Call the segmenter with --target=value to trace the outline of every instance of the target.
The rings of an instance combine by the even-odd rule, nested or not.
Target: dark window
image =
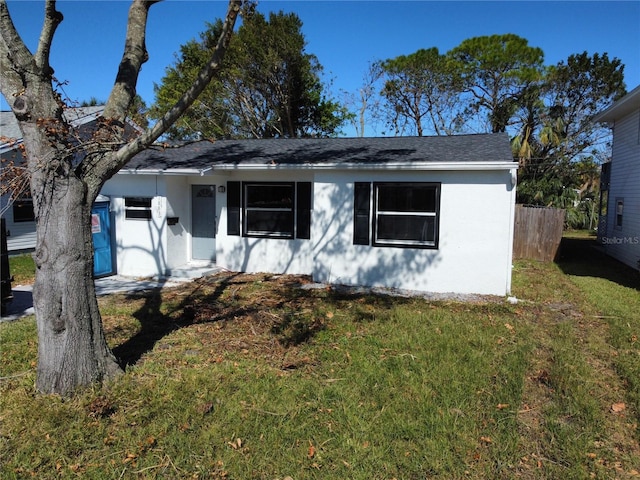
[[[615,223],[616,227],[622,227],[623,225],[624,200],[620,198],[616,199]]]
[[[294,205],[295,191],[293,183],[244,183],[244,210],[244,235],[249,236],[266,236],[280,238],[294,238]]]
[[[26,222],[35,221],[35,217],[33,204],[33,200],[30,198],[21,198],[14,201],[13,206],[13,221],[17,223],[18,222]]]
[[[242,235],[250,237],[294,238],[310,239],[310,232],[312,201],[312,182],[242,182],[227,182],[227,235],[239,235],[242,224]]]
[[[151,220],[152,216],[151,205],[152,199],[149,197],[125,197],[125,218],[133,220]]]
[[[369,232],[373,231],[372,245],[377,246],[395,246],[425,248],[438,248],[439,204],[440,184],[432,183],[355,183],[354,244],[370,244]],[[371,185],[373,185],[373,207],[369,207],[371,200]],[[369,215],[373,209],[372,222]]]

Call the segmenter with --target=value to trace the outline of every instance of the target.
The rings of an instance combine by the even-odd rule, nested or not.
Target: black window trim
[[[291,181],[227,181],[227,236],[240,236],[249,238],[294,239],[309,240],[311,233],[311,218],[313,207],[313,182],[303,181],[299,182]],[[291,208],[281,210],[292,212],[290,230],[286,232],[249,232],[247,226],[247,188],[253,185],[272,186],[286,186],[293,189]]]
[[[377,247],[424,249],[439,249],[440,214],[441,182],[427,182],[378,181],[374,182],[354,182],[354,245],[367,245]],[[418,186],[435,188],[435,212],[405,212],[397,214],[414,215],[422,217],[433,217],[435,221],[434,240],[427,242],[396,240],[377,240],[378,210],[378,194],[380,186],[396,186],[403,187]],[[365,212],[358,210],[358,190],[368,195],[370,204],[367,221],[367,232],[362,231],[363,225],[358,226],[357,221],[358,214],[364,218]],[[390,210],[387,214],[394,215]],[[365,199],[361,198],[360,203]]]
[[[140,221],[152,221],[152,205],[153,197],[141,196],[128,196],[124,197],[125,211],[125,220]]]
[[[242,183],[242,236],[250,238],[263,238],[286,239],[293,239],[295,235],[295,207],[296,203],[295,194],[295,182],[281,182],[275,181],[271,182],[253,181],[246,181]],[[292,200],[290,208],[269,208],[247,207],[247,187],[260,186],[264,187],[271,186],[273,187],[278,186],[291,188],[292,192]],[[267,233],[249,232],[247,224],[248,218],[247,211],[251,210],[262,211],[268,211],[291,212],[290,232],[279,232]]]

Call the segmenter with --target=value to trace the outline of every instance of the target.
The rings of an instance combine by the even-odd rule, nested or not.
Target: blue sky
[[[545,64],[554,64],[575,53],[608,53],[610,58],[617,57],[625,64],[625,78],[628,91],[640,84],[640,1],[401,1],[276,1],[262,0],[257,9],[265,14],[272,11],[296,12],[302,21],[308,52],[315,54],[324,68],[326,80],[332,80],[332,90],[336,98],[341,98],[340,91],[357,91],[369,62],[411,53],[421,48],[436,47],[443,53],[471,37],[514,32],[545,52]],[[72,100],[107,99],[122,52],[129,1],[62,1],[57,4],[65,18],[54,40],[51,62],[58,80],[68,82],[63,90]],[[205,30],[205,22],[225,16],[225,1],[167,0],[151,7],[149,19],[147,46],[150,56],[139,77],[138,92],[148,104],[154,102],[153,85],[160,82],[166,67],[174,62],[179,46]],[[8,0],[9,10],[17,28],[31,49],[35,49],[42,23],[43,2],[24,0]],[[5,111],[8,107],[3,98],[0,106]],[[354,133],[349,129],[345,129],[347,135]]]

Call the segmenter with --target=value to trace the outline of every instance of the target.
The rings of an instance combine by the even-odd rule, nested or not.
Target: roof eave
[[[194,176],[203,176],[212,174],[213,167],[207,167],[202,169],[189,168],[171,169],[157,169],[137,168],[121,169],[117,174],[140,175],[171,175]]]
[[[640,108],[640,85],[626,95],[593,118],[593,123],[611,123],[623,117]]]
[[[341,171],[364,170],[389,171],[479,171],[513,170],[518,168],[518,163],[511,161],[493,161],[489,162],[420,162],[386,163],[333,163],[311,164],[224,164],[212,166],[205,169],[123,169],[118,173],[125,174],[164,175],[196,175],[201,176],[218,172],[243,171],[314,170],[330,170]]]
[[[382,170],[395,171],[399,170],[406,171],[445,170],[449,171],[454,170],[464,171],[473,170],[507,170],[518,168],[517,162],[504,162],[494,161],[492,162],[406,162],[384,163],[333,163],[311,164],[252,164],[216,165],[213,170],[224,171],[234,170],[249,171],[272,170]]]

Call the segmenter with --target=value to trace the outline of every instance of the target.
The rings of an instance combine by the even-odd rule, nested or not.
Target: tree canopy
[[[449,55],[461,70],[464,83],[464,90],[473,96],[468,108],[473,112],[485,112],[490,132],[505,132],[518,106],[529,86],[541,79],[543,67],[543,51],[539,48],[529,46],[527,40],[513,34],[476,37],[464,40],[461,44],[450,51]]]
[[[605,143],[610,137],[610,130],[592,122],[592,117],[626,93],[623,73],[624,67],[618,59],[609,59],[607,54],[589,54],[585,52],[569,56],[566,62],[562,61],[546,70],[544,78],[537,87],[529,100],[521,105],[522,116],[518,122],[519,130],[513,139],[514,154],[520,163],[518,195],[518,201],[522,203],[566,208],[576,220],[569,223],[576,227],[593,224],[593,219],[577,214],[574,210],[580,210],[584,214],[595,211],[591,205],[595,201],[598,188],[599,164],[606,160],[607,151]]]
[[[446,55],[441,55],[436,47],[428,49],[421,49],[412,54],[400,56],[380,62],[380,67],[385,77],[381,93],[387,103],[388,119],[396,134],[407,131],[422,137],[426,124],[437,134],[452,134],[460,129],[460,114],[459,110],[462,81],[461,72],[456,63],[450,61]]]
[[[544,66],[544,55],[540,48],[529,45],[527,40],[513,34],[469,38],[443,55],[437,48],[420,49],[413,53],[375,62],[379,73],[374,79],[380,100],[368,98],[357,114],[361,119],[366,118],[363,108],[376,108],[368,117],[385,118],[387,125],[395,135],[407,135],[506,132],[511,136],[514,158],[520,162],[517,202],[522,203],[569,208],[568,218],[575,218],[574,226],[582,225],[576,210],[593,212],[593,203],[596,199],[598,167],[606,158],[606,140],[610,138],[610,130],[592,122],[592,117],[625,94],[624,67],[618,58],[610,59],[606,53],[576,53],[554,65]],[[362,88],[372,91],[371,84]]]
[[[346,110],[334,100],[330,99],[321,80],[322,67],[315,56],[306,52],[301,19],[294,13],[270,13],[268,19],[261,13],[256,12],[246,17],[226,55],[220,75],[169,132],[172,139],[215,138],[256,138],[334,136],[346,119]],[[200,41],[193,40],[182,46],[176,64],[168,69],[160,84],[155,87],[156,101],[150,111],[152,117],[157,117],[185,86],[189,84],[217,41],[222,27],[221,21],[207,24],[207,30],[200,34]]]

